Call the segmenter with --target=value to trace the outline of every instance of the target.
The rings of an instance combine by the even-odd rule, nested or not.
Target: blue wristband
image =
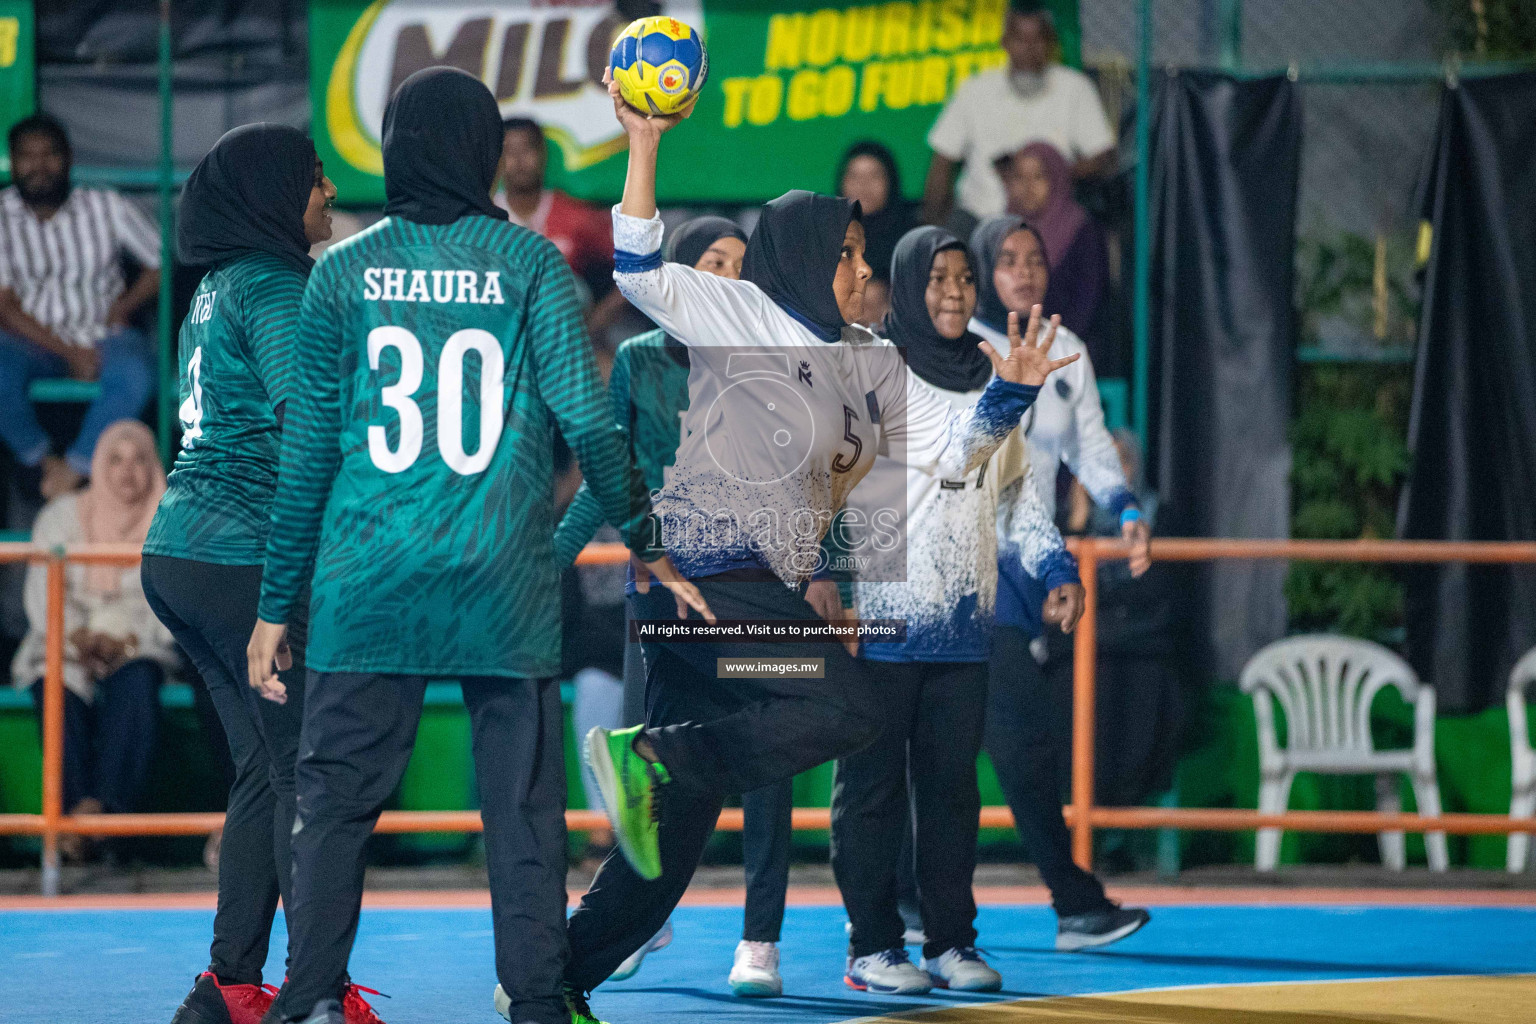
[[[1121,512],[1120,519],[1120,524],[1122,528],[1127,524],[1138,521],[1142,518],[1140,510],[1135,507],[1128,507]]]

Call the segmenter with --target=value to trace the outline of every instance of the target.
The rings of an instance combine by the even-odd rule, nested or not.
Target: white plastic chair
[[[1526,691],[1536,680],[1536,647],[1524,655],[1512,670],[1507,693],[1507,702],[1512,754],[1512,796],[1509,814],[1513,818],[1532,818],[1536,813],[1536,753],[1530,744],[1527,717]],[[1524,833],[1510,833],[1507,847],[1507,870],[1512,873],[1523,872],[1527,863],[1531,835]]]
[[[1421,684],[1405,661],[1382,646],[1367,641],[1329,635],[1309,635],[1285,639],[1266,646],[1249,660],[1241,675],[1240,688],[1254,699],[1261,763],[1260,810],[1266,813],[1285,813],[1296,773],[1375,774],[1378,811],[1393,813],[1401,811],[1397,774],[1409,775],[1421,816],[1437,817],[1442,813],[1434,759],[1435,693],[1431,687]],[[1378,691],[1393,685],[1415,709],[1414,741],[1411,749],[1375,750],[1370,729],[1370,708]],[[1258,831],[1256,865],[1260,871],[1272,871],[1278,864],[1281,829],[1267,828]],[[1396,871],[1406,866],[1406,845],[1402,831],[1379,833],[1382,863]],[[1429,867],[1436,872],[1448,869],[1448,852],[1444,832],[1424,834]],[[1288,734],[1286,747],[1278,745],[1273,706],[1277,701],[1284,712]]]

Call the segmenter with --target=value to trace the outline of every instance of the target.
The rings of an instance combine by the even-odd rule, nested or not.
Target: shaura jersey
[[[306,274],[292,264],[266,253],[229,261],[206,275],[196,292],[179,334],[181,447],[144,545],[144,553],[231,565],[259,565],[264,559],[277,477],[281,435],[279,408],[291,397],[294,383],[294,347]]]
[[[259,615],[266,622],[285,622],[311,552],[315,554],[308,663],[317,670],[446,675],[549,676],[559,670],[559,580],[552,553],[552,444],[556,425],[574,452],[606,514],[648,558],[660,553],[647,545],[649,502],[637,478],[626,470],[622,440],[607,409],[570,273],[552,244],[528,230],[485,217],[467,216],[449,225],[423,225],[392,217],[328,250],[311,276],[302,304],[296,394],[289,407]]]
[[[757,287],[660,260],[663,227],[659,217],[641,221],[614,208],[617,285],[628,300],[690,349],[689,399],[676,460],[654,505],[667,551],[686,577],[699,577],[745,567],[766,567],[791,585],[811,577],[821,561],[821,543],[834,515],[883,449],[896,459],[955,479],[974,473],[1019,421],[1037,389],[995,379],[973,406],[958,411],[909,371],[895,346],[860,327],[846,327],[839,342],[823,342]]]

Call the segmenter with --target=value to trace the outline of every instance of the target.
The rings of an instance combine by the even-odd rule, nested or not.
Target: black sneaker
[[[1060,951],[1074,951],[1105,946],[1121,940],[1142,928],[1150,919],[1149,911],[1139,908],[1127,909],[1112,905],[1108,909],[1059,918],[1056,949]]]

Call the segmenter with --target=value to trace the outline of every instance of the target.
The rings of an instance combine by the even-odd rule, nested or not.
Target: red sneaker
[[[362,993],[378,996],[385,995],[376,990],[349,983],[345,991],[342,1008],[346,1024],[385,1024],[363,997]]]
[[[259,1024],[277,995],[277,989],[269,985],[232,984],[221,985],[214,974],[206,972],[199,976],[193,988],[172,1019],[172,1024]]]

